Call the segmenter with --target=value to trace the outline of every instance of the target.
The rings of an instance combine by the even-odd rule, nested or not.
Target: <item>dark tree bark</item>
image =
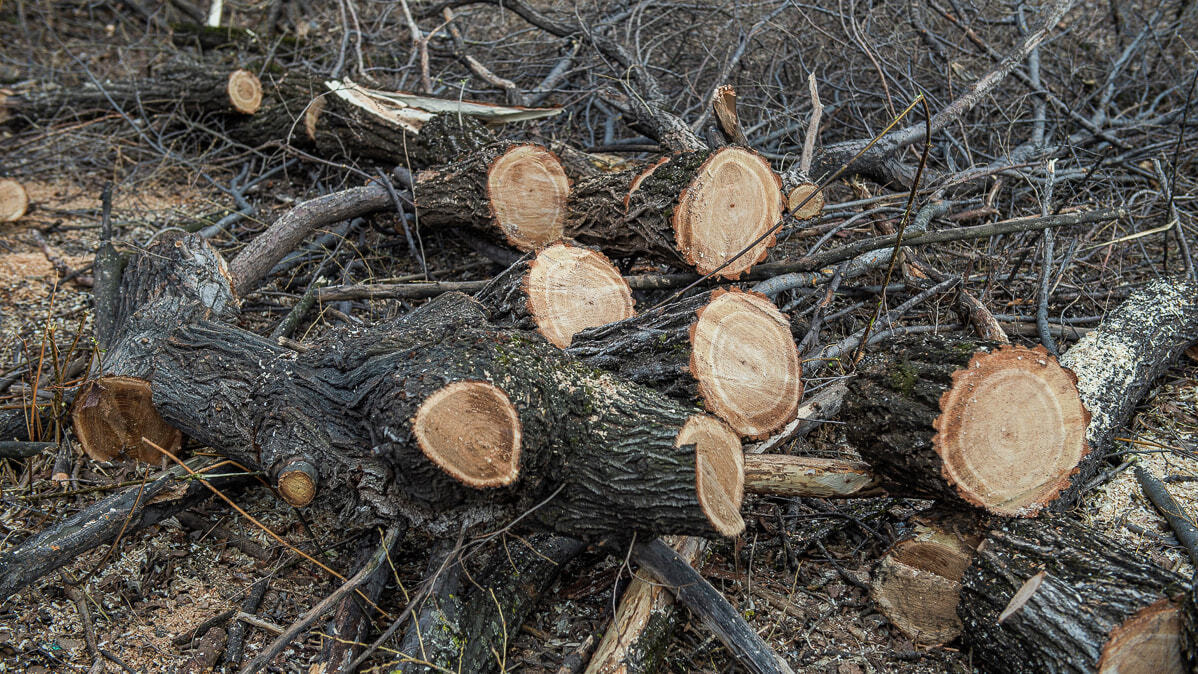
[[[964,576],[959,613],[964,625],[962,636],[976,663],[987,672],[1053,672],[1136,671],[1183,672],[1180,647],[1181,615],[1175,599],[1187,589],[1187,581],[1140,558],[1121,545],[1064,518],[1046,516],[1033,520],[1008,520],[989,532]]]
[[[506,659],[507,648],[543,593],[553,585],[564,566],[583,549],[581,542],[570,538],[548,534],[536,534],[524,541],[514,539],[506,541],[502,548],[494,550],[488,567],[469,580],[463,578],[458,596],[448,599],[457,606],[430,614],[437,619],[421,630],[421,639],[414,649],[410,645],[402,654],[415,660],[401,666],[398,670],[407,673],[430,673],[444,670],[482,673],[507,670],[511,667],[500,667]]]

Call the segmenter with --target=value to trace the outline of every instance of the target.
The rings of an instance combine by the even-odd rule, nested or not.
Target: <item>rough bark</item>
[[[458,596],[450,599],[457,606],[431,614],[438,619],[421,630],[421,637],[415,649],[409,647],[401,656],[413,659],[399,667],[399,671],[411,674],[446,671],[479,672],[508,671],[506,652],[526,618],[535,607],[540,597],[556,580],[563,566],[582,550],[582,543],[574,539],[550,534],[536,534],[525,540],[509,539],[502,548],[494,551],[489,564],[481,573],[463,582]]]
[[[1072,672],[1117,671],[1184,672],[1180,645],[1181,615],[1175,599],[1187,589],[1186,579],[1153,565],[1119,544],[1067,519],[1047,516],[1032,520],[1008,520],[988,533],[964,576],[959,613],[964,625],[963,639],[977,665],[986,671],[1011,673],[1035,671]]]
[[[907,336],[891,343],[884,349],[864,358],[840,413],[849,439],[881,478],[888,492],[972,504],[1002,515],[1031,516],[1058,496],[1084,454],[1085,410],[1081,408],[1072,375],[1056,366],[1055,360],[1041,350],[1005,347],[958,338]]]
[[[1102,469],[1113,448],[1112,441],[1116,433],[1129,421],[1138,403],[1153,384],[1187,347],[1198,339],[1198,282],[1179,278],[1154,280],[1134,292],[1102,321],[1098,327],[1080,340],[1061,357],[1061,364],[1076,372],[1081,399],[1092,414],[1087,432],[1087,442],[1091,450],[1079,466],[1079,472],[1053,508],[1062,511],[1076,502],[1084,489]]]
[[[492,523],[523,512],[552,496],[526,519],[547,528],[578,537],[626,536],[639,529],[649,533],[734,533],[744,526],[737,512],[742,494],[738,444],[731,432],[676,446],[694,424],[717,423],[696,410],[574,362],[555,348],[524,333],[489,330],[481,307],[463,295],[450,295],[396,321],[364,330],[340,332],[305,354],[292,353],[269,340],[208,318],[185,321],[181,317],[212,314],[207,306],[188,312],[178,309],[179,298],[157,298],[132,313],[109,351],[115,363],[147,373],[155,406],[165,419],[188,435],[278,479],[280,472],[301,458],[320,472],[315,505],[357,509],[356,522],[370,522],[405,514],[417,524],[437,530],[485,520]],[[463,485],[431,461],[412,434],[414,416],[429,397],[453,383],[485,382],[500,390],[519,412],[519,479],[509,487],[480,490]],[[136,278],[144,268],[153,280],[162,278],[151,263],[138,261],[125,273],[125,284],[135,288],[160,287],[157,281]]]

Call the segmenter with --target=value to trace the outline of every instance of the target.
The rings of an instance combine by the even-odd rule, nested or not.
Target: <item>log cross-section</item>
[[[561,240],[570,185],[560,161],[555,154],[541,146],[533,144],[496,144],[445,166],[420,172],[416,177],[414,193],[421,221],[429,224],[454,226],[468,224],[484,231],[492,229],[512,246],[525,251],[537,250]]]
[[[9,179],[0,179],[0,222],[15,222],[24,216],[27,210],[29,201],[26,190],[19,181]]]
[[[242,114],[251,115],[258,111],[262,102],[262,87],[259,78],[248,70],[238,69],[229,74],[227,86],[227,91],[230,104],[234,111]]]
[[[1002,515],[1032,515],[1045,504],[1055,499],[1088,451],[1085,435],[1090,416],[1079,396],[1076,375],[1061,366],[1042,346],[1032,349],[1016,346],[973,355],[966,367],[952,374],[952,386],[940,399],[941,414],[933,424],[938,432],[932,441],[943,463],[943,475],[967,501]]]
[[[518,412],[502,389],[483,381],[458,381],[450,384],[430,395],[420,406],[413,421],[413,432],[424,455],[448,474],[468,486],[481,488],[510,485],[519,475],[520,436],[521,430]]]

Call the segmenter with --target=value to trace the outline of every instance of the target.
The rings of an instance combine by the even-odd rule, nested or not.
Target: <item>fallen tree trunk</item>
[[[416,525],[436,531],[482,521],[491,522],[531,510],[525,521],[578,538],[626,537],[634,531],[731,535],[741,531],[742,464],[739,440],[723,424],[697,410],[576,363],[552,346],[518,333],[488,329],[480,306],[463,295],[448,295],[399,320],[366,331],[337,333],[318,347],[299,355],[258,336],[210,319],[180,320],[177,298],[154,299],[123,324],[111,353],[128,353],[115,362],[146,363],[153,406],[169,424],[246,465],[263,468],[293,503],[302,504],[316,489],[316,505],[356,509],[359,523],[405,515]],[[171,287],[155,265],[136,264],[126,271],[126,285]],[[309,476],[293,494],[285,477],[298,469]],[[188,237],[156,242],[154,249],[186,246]]]
[[[587,363],[679,398],[701,401],[705,408],[726,421],[739,435],[762,439],[794,420],[803,392],[798,352],[787,319],[764,295],[736,290],[719,290],[703,293],[632,318],[576,333],[567,353]]]
[[[127,114],[138,115],[141,111],[166,112],[182,109],[187,112],[206,114],[252,115],[258,112],[262,102],[262,86],[257,76],[247,70],[208,66],[192,63],[173,62],[155,70],[152,77],[142,80],[94,84],[65,88],[29,89],[5,96],[0,95],[0,122],[19,127],[43,123],[63,116],[84,119],[112,112],[114,104]]]
[[[1099,474],[1111,453],[1114,436],[1130,419],[1138,403],[1154,383],[1188,346],[1198,340],[1198,282],[1180,278],[1154,280],[1134,292],[1102,320],[1099,326],[1081,339],[1060,358],[1061,365],[1076,372],[1081,399],[1092,415],[1085,438],[1091,451],[1079,465],[1077,475],[1053,508],[1061,513],[1078,501],[1086,486]]]
[[[680,153],[629,171],[592,177],[578,183],[570,195],[563,235],[600,248],[613,257],[642,256],[676,265],[685,264],[705,275],[728,263],[717,275],[735,280],[764,258],[776,239],[766,235],[782,216],[781,181],[766,161],[751,150],[733,146],[717,150]],[[751,250],[733,261],[729,260],[752,244]]]
[[[970,340],[920,336],[900,338],[862,361],[840,412],[849,439],[881,478],[888,492],[970,504],[1004,516],[1032,516],[1059,496],[1087,451],[1084,435],[1089,416],[1076,390],[1076,379],[1041,348],[995,347]]]
[[[964,625],[963,638],[977,664],[988,672],[1058,671],[1063,672],[1105,672],[1138,671],[1169,673],[1186,671],[1181,654],[1181,614],[1177,599],[1189,586],[1183,577],[1155,566],[1116,543],[1067,519],[1048,516],[1033,520],[1009,520],[988,533],[964,576],[959,611]]]

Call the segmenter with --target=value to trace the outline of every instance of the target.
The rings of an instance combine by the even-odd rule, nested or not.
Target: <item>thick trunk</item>
[[[594,366],[607,369],[629,380],[650,386],[676,398],[701,401],[704,407],[721,418],[743,437],[766,437],[795,419],[802,394],[801,367],[787,318],[763,295],[734,290],[718,290],[697,295],[622,321],[578,332],[566,353]]]
[[[1003,515],[1031,516],[1058,496],[1086,451],[1083,435],[1087,416],[1080,402],[1073,377],[1042,350],[995,346],[963,339],[918,336],[901,338],[862,360],[841,412],[848,436],[891,493],[969,503]]]
[[[1032,520],[1009,520],[987,534],[964,577],[959,613],[964,625],[962,636],[977,666],[988,672],[1085,672],[1106,671],[1185,672],[1181,651],[1181,612],[1176,600],[1187,588],[1188,582],[1180,576],[1155,566],[1116,543],[1069,520],[1047,516]]]
[[[462,295],[447,295],[396,321],[366,330],[336,333],[315,349],[296,355],[269,340],[212,319],[211,296],[177,297],[139,290],[127,294],[128,302],[147,301],[120,324],[104,373],[128,375],[132,370],[150,382],[155,410],[184,433],[280,481],[300,466],[310,468],[303,491],[317,490],[315,504],[359,509],[358,522],[406,514],[414,523],[439,531],[481,521],[493,522],[532,509],[530,523],[585,539],[644,533],[734,534],[744,527],[739,515],[743,472],[739,442],[722,424],[696,410],[573,361],[552,346],[523,333],[488,329],[481,306]],[[173,264],[164,258],[157,262],[136,260],[125,273],[124,286],[133,289],[193,289],[191,282],[170,284],[158,266]],[[161,247],[183,249],[189,238],[163,240]],[[184,268],[199,257],[185,254],[176,264]],[[304,499],[284,492],[293,503]],[[472,442],[459,442],[464,431]]]
[[[566,236],[597,247],[615,257],[639,255],[673,264],[691,266],[701,273],[717,272],[723,278],[736,279],[764,258],[776,239],[768,232],[781,219],[782,206],[779,178],[760,156],[742,147],[728,147],[713,152],[705,151],[681,153],[626,172],[589,178],[576,185],[567,204]],[[746,247],[750,251],[735,258]]]

